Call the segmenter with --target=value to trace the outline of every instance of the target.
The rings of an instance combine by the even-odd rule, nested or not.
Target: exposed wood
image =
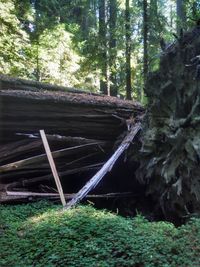
[[[42,147],[43,147],[42,142],[39,136],[39,134],[19,134],[28,138],[23,140],[14,142],[4,145],[0,146],[0,162],[3,166],[6,162],[15,162],[15,159],[20,157],[20,155],[23,159],[25,154],[28,159],[28,155],[37,154],[40,152]],[[72,147],[76,147],[80,145],[92,144],[93,143],[103,148],[101,149],[109,148],[110,146],[111,145],[107,142],[102,141],[98,140],[89,139],[76,137],[69,137],[57,135],[46,135],[53,150],[58,150],[55,148],[58,148],[64,145]]]
[[[27,192],[22,192],[6,191],[7,196],[11,196],[28,197],[36,197],[34,196],[43,197],[52,197],[59,198],[59,194],[55,193],[45,193]],[[95,195],[88,195],[85,197],[90,198],[111,198],[126,197],[130,197],[134,195],[132,192],[126,192],[120,193],[120,192],[118,193],[111,193]],[[72,199],[76,194],[74,193],[72,194],[64,194],[65,199]]]
[[[76,195],[68,204],[67,202],[66,208],[68,209],[75,205],[83,199],[88,193],[91,189],[95,188],[95,187],[108,172],[110,172],[113,166],[121,154],[127,149],[134,138],[141,128],[141,123],[139,122],[140,123],[136,123],[134,127],[132,127],[132,128],[123,141],[119,147],[112,156],[103,166],[86,184]]]
[[[40,154],[40,155],[32,157],[15,162],[11,163],[6,165],[0,166],[0,173],[18,169],[25,169],[26,167],[30,168],[31,165],[33,167],[38,164],[37,168],[39,168],[39,163],[41,168],[42,165],[41,164],[46,158],[46,154]],[[100,144],[96,144],[90,143],[92,144],[86,144],[68,148],[52,152],[54,159],[58,158],[62,156],[66,156],[69,154],[71,155],[79,153],[84,150],[85,147],[92,147],[95,149],[101,149],[97,146]]]
[[[66,205],[66,203],[62,187],[58,173],[54,162],[53,157],[51,153],[51,151],[46,137],[45,132],[44,130],[40,130],[40,133],[43,143],[46,153],[51,169],[53,176],[55,180],[56,185],[58,190],[63,207],[67,206]]]
[[[51,173],[47,175],[39,176],[40,177],[29,178],[25,178],[22,180],[17,182],[13,182],[7,185],[6,189],[10,188],[9,189],[16,187],[24,186],[24,187],[33,185],[34,184],[40,182],[44,182],[53,178]],[[59,176],[60,178],[65,177],[72,174],[81,173],[87,172],[92,170],[96,170],[100,169],[100,167],[104,164],[102,163],[97,163],[99,164],[94,164],[82,167],[81,168],[71,169],[61,172],[59,172]],[[24,172],[27,173],[27,171]]]
[[[23,201],[21,202],[28,201],[32,201],[44,199],[55,200],[59,199],[59,194],[55,193],[42,193],[30,192],[8,191],[7,189],[7,191],[0,195],[0,199],[1,203],[9,203],[15,201],[19,201],[17,202]],[[131,193],[133,192],[118,192],[116,193],[96,194],[88,195],[87,194],[86,199],[111,199],[128,198],[132,198],[138,195]],[[73,194],[64,194],[65,198],[66,199],[70,200],[71,199],[75,196],[74,192]]]

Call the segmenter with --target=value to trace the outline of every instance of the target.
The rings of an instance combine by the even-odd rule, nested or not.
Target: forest
[[[151,267],[200,266],[200,178],[200,2],[193,0],[0,0],[0,266],[23,267],[31,266],[108,267]]]
[[[0,52],[0,69],[1,73],[33,80],[71,87],[80,88],[90,91],[128,99],[136,98],[145,104],[145,97],[144,89],[147,75],[158,68],[160,55],[162,47],[173,42],[179,34],[180,29],[186,30],[195,25],[199,15],[199,1],[189,0],[185,1],[161,0],[142,1],[132,0],[75,0],[71,1],[53,0],[45,0],[41,1],[35,0],[1,0],[0,5],[1,29]]]

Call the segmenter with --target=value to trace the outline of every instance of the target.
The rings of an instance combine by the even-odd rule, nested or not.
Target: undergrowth
[[[43,266],[48,267],[58,266],[81,267],[145,267],[151,267],[156,266],[160,267],[179,266],[195,267],[200,266],[200,219],[193,219],[185,225],[177,228],[171,223],[163,222],[149,222],[139,215],[133,219],[126,219],[106,211],[99,211],[90,206],[82,206],[63,212],[60,206],[57,206],[47,202],[41,202],[32,204],[9,206],[0,206],[0,267],[30,267],[34,266],[39,267]]]

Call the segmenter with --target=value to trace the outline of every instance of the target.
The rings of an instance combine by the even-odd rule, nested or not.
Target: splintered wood
[[[66,206],[67,209],[71,208],[73,206],[82,200],[88,193],[90,191],[97,186],[97,185],[108,172],[110,172],[113,166],[122,153],[127,149],[134,138],[141,128],[141,123],[136,123],[135,125],[130,131],[124,139],[121,144],[112,156],[103,166],[86,184],[76,195]]]

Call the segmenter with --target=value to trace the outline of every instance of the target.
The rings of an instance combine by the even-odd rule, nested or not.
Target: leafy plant
[[[175,228],[173,224],[165,222],[150,223],[140,215],[133,219],[127,219],[105,211],[98,211],[89,206],[82,206],[66,211],[62,211],[60,206],[53,205],[47,202],[41,202],[34,204],[23,205],[17,206],[0,206],[0,266],[22,267],[33,266],[95,266],[105,267],[116,266],[149,266],[199,266],[200,262],[198,257],[200,250],[200,219],[192,219],[188,224],[179,228]]]

